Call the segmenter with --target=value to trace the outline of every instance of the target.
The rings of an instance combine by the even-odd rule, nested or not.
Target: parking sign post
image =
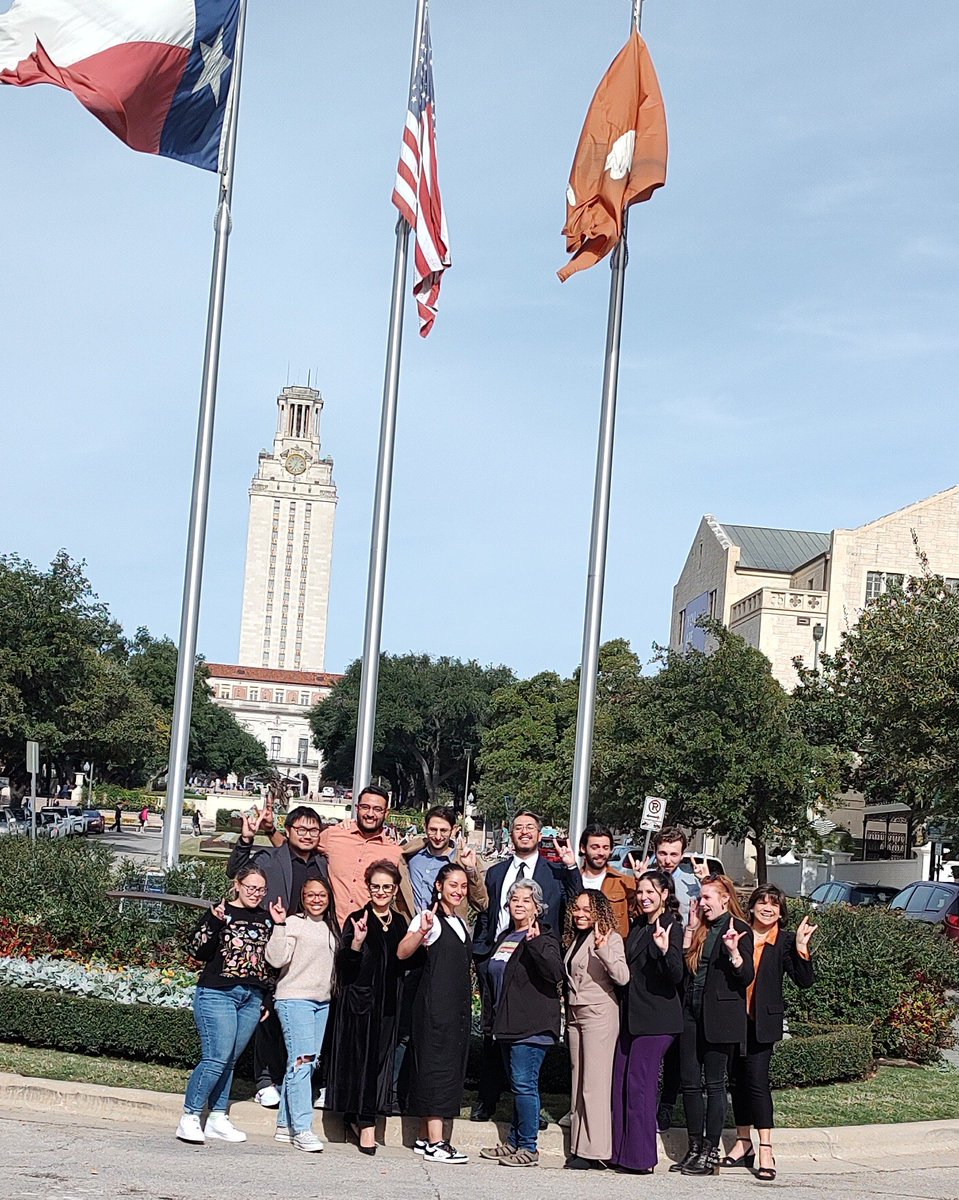
[[[39,742],[28,740],[26,744],[26,767],[31,776],[31,839],[34,843],[36,839],[36,779],[39,769]]]
[[[644,862],[648,859],[651,836],[653,832],[657,832],[662,829],[665,817],[666,803],[663,798],[645,796],[643,813],[639,829],[647,831],[643,855]]]

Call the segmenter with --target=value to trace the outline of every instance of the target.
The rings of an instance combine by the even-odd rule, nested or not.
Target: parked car
[[[556,843],[556,838],[552,836],[541,837],[539,848],[539,854],[549,862],[553,864],[561,862],[561,858]]]
[[[37,836],[47,838],[65,838],[68,834],[67,822],[62,814],[55,809],[42,809],[36,815],[36,822]]]
[[[837,904],[847,904],[855,906],[886,906],[898,896],[899,889],[890,885],[860,883],[853,881],[840,881],[834,880],[817,886],[809,896],[809,900],[814,908],[827,907]]]
[[[29,832],[30,823],[21,810],[15,810],[7,805],[0,809],[0,836],[9,835],[17,835]]]
[[[81,813],[84,824],[82,832],[87,834],[92,833],[105,833],[105,818],[102,812],[97,809],[81,809]]]
[[[82,834],[84,831],[83,808],[73,805],[57,805],[47,808],[39,809],[38,816],[45,812],[52,813],[62,819],[65,824],[67,835]]]
[[[901,912],[904,917],[942,926],[949,939],[959,941],[959,883],[918,881],[908,885],[897,894],[889,905],[890,910]]]
[[[609,860],[609,865],[629,875],[635,874],[633,868],[625,864],[626,857],[631,856],[634,863],[638,866],[643,860],[643,845],[624,844],[615,846]],[[705,856],[710,874],[726,874],[722,861],[712,856]],[[694,857],[698,865],[702,860],[703,856],[698,854],[694,856],[686,853],[680,861],[685,870],[692,871]],[[651,845],[650,850],[651,864],[654,853]]]

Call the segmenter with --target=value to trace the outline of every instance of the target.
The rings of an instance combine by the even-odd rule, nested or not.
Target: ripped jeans
[[[277,999],[275,1006],[282,1027],[287,1050],[287,1069],[283,1082],[277,1121],[279,1127],[288,1127],[293,1135],[311,1130],[313,1117],[312,1094],[312,1075],[319,1062],[330,1006],[328,1001],[316,1001],[305,999]]]

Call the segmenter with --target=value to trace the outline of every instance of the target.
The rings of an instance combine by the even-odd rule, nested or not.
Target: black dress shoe
[[[494,1112],[481,1104],[476,1104],[471,1110],[469,1119],[473,1122],[484,1122],[493,1120]]]

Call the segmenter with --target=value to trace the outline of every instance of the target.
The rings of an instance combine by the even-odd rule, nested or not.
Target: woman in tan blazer
[[[571,1169],[602,1168],[612,1151],[611,1104],[613,1058],[619,1030],[619,1008],[616,986],[625,984],[629,978],[622,937],[615,929],[615,917],[609,899],[599,890],[583,890],[574,899],[567,909],[565,934],[569,1045],[572,1065],[572,1088],[570,1156],[565,1165]]]

